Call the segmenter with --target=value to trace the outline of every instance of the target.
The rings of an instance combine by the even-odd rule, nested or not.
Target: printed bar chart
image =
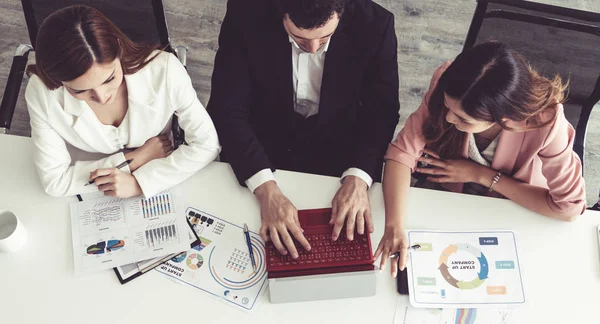
[[[172,204],[172,200],[171,193],[167,193],[161,194],[151,197],[147,199],[141,199],[141,203],[143,218],[149,218],[158,217],[169,214],[173,213],[174,209]]]
[[[175,224],[153,228],[149,228],[145,230],[146,244],[153,248],[161,245],[166,243],[170,243],[174,241],[178,241],[177,231]]]

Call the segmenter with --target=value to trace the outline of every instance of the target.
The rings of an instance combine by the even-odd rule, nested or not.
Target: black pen
[[[120,169],[130,164],[133,160],[134,159],[129,159],[116,166],[115,168]],[[92,180],[91,180],[86,184],[83,186],[87,186],[93,184],[94,184],[95,180],[96,179]]]
[[[406,249],[409,251],[414,251],[422,247],[418,244],[416,244]],[[395,252],[390,255],[389,258],[398,258],[400,254],[400,252]]]

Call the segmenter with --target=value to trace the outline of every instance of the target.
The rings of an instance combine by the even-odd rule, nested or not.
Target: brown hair
[[[444,159],[460,158],[462,151],[462,147],[466,134],[458,130],[446,121],[447,108],[444,103],[444,94],[459,100],[465,113],[477,120],[499,123],[503,129],[511,131],[525,131],[545,127],[555,121],[557,104],[564,102],[567,84],[563,84],[562,79],[557,75],[550,79],[541,75],[528,65],[521,55],[500,42],[488,42],[479,44],[462,52],[447,69],[440,78],[430,98],[428,108],[429,114],[422,127],[427,147],[435,151]],[[505,120],[520,122],[525,121],[527,126],[522,129],[510,128]],[[550,112],[549,118],[546,112]]]
[[[35,74],[41,79],[48,89],[53,90],[62,86],[62,82],[74,80],[87,72],[94,63],[104,64],[112,62],[119,57],[124,74],[132,74],[138,71],[148,64],[156,55],[149,57],[159,46],[140,45],[132,41],[97,9],[83,5],[74,5],[59,10],[53,13],[44,20],[39,29],[35,45],[36,64],[29,67],[27,72]]]

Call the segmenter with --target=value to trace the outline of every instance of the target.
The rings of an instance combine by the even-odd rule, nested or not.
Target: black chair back
[[[68,6],[78,4],[88,5],[99,10],[131,39],[136,42],[150,44],[159,44],[163,47],[167,47],[171,51],[166,19],[162,0],[96,0],[92,1],[88,0],[21,0],[31,42],[35,50],[35,42],[39,27],[45,18],[55,11]]]
[[[583,162],[587,126],[591,111],[600,98],[600,14],[518,0],[478,0],[478,5],[471,24],[464,48],[468,48],[478,43],[490,40],[497,40],[510,46],[522,54],[537,71],[550,78],[557,74],[570,83],[568,100],[564,106],[567,119],[576,129],[575,151]]]

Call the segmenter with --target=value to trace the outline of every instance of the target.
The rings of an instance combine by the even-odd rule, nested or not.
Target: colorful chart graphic
[[[178,240],[177,230],[175,224],[174,224],[164,226],[160,225],[153,225],[149,227],[145,230],[146,244],[153,248],[164,244],[173,242]]]
[[[515,234],[510,231],[458,231],[454,232],[442,231],[422,231],[414,230],[408,232],[409,244],[417,244],[421,247],[409,254],[409,269],[408,276],[411,304],[416,307],[441,307],[464,308],[458,323],[471,323],[469,319],[477,313],[470,313],[469,308],[488,307],[504,307],[508,305],[521,304],[525,302],[525,298],[517,251]]]
[[[87,254],[102,254],[105,252],[106,242],[102,241],[88,247],[87,250]]]
[[[155,270],[187,284],[220,299],[224,299],[232,305],[246,311],[252,311],[265,287],[267,278],[265,256],[265,247],[257,233],[250,230],[251,244],[256,259],[257,271],[254,271],[249,257],[248,246],[241,226],[194,208],[186,208],[185,214],[198,239],[199,243],[187,251],[187,256],[172,259],[160,265]]]
[[[192,248],[197,251],[201,251],[209,245],[212,241],[205,238],[201,236],[199,236],[200,242],[201,243],[192,247]]]
[[[488,275],[488,263],[484,254],[477,248],[469,244],[454,244],[449,246],[441,253],[439,261],[439,269],[444,279],[451,285],[457,288],[464,289],[473,289],[478,287],[483,284]],[[480,270],[472,281],[460,281],[453,277],[450,273],[448,264],[448,260],[451,255],[460,251],[463,251],[471,254],[476,257],[479,263],[479,268]],[[467,266],[475,266],[470,263]]]
[[[156,195],[147,199],[141,199],[142,213],[144,218],[148,218],[157,217],[164,215],[170,214],[174,212],[174,206],[172,205],[173,199],[171,196],[171,193],[167,193],[163,194]]]
[[[207,238],[202,236],[202,232],[214,223],[214,219],[209,216],[200,214],[201,213],[190,210],[187,215],[187,217],[194,231],[197,235],[201,244],[191,247],[197,251],[201,251],[209,245],[213,241]]]
[[[214,223],[214,219],[209,216],[201,214],[200,212],[196,212],[192,210],[191,209],[188,213],[188,217],[194,228],[195,228],[199,225],[209,227]]]
[[[454,324],[474,324],[477,316],[477,309],[473,308],[468,308],[470,309],[457,309],[456,314],[455,320]]]
[[[203,265],[204,261],[202,257],[199,253],[192,253],[187,257],[186,262],[187,265],[190,269],[195,270],[199,269],[202,265]]]
[[[106,252],[113,252],[118,250],[124,247],[125,245],[125,241],[123,240],[109,240],[108,242],[104,241],[99,242],[93,245],[88,246],[86,250],[87,254],[93,255],[97,255],[102,254]]]
[[[181,263],[182,261],[186,259],[187,253],[188,252],[183,252],[178,255],[172,258],[171,259],[172,262]]]
[[[116,251],[124,247],[125,246],[125,242],[122,240],[109,240],[107,244],[107,251],[110,252]]]
[[[265,257],[265,247],[263,243],[255,237],[251,237],[251,243],[258,267],[256,272],[253,271],[248,251],[237,248],[244,245],[239,242],[232,242],[228,245],[216,246],[212,248],[209,255],[208,262],[210,273],[217,283],[229,290],[241,290],[246,289],[260,283],[266,274]]]

